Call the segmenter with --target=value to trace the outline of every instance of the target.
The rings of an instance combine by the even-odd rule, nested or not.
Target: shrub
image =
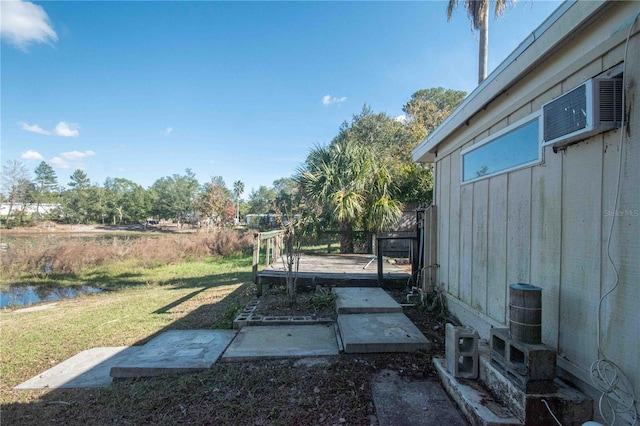
[[[226,256],[251,250],[253,240],[251,234],[233,230],[219,230],[212,233],[172,234],[136,237],[124,236],[114,236],[110,238],[98,237],[89,239],[75,237],[58,239],[36,237],[12,245],[0,255],[0,274],[4,279],[51,274],[61,274],[65,275],[76,274],[89,267],[99,266],[121,261],[132,260],[144,267],[152,267],[164,264],[172,264],[187,261],[201,260],[211,256]]]

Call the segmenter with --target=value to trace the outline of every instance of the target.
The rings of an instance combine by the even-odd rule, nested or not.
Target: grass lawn
[[[12,387],[84,350],[95,347],[141,345],[162,331],[169,329],[230,328],[238,310],[245,305],[254,293],[250,279],[251,259],[245,256],[155,267],[151,269],[133,268],[118,264],[88,270],[72,281],[104,288],[104,292],[57,302],[50,309],[36,310],[7,309],[0,311],[0,373],[1,379],[0,396],[2,404],[25,402],[33,397],[32,392],[13,392]]]
[[[125,262],[86,270],[69,280],[69,284],[86,284],[104,288],[104,292],[57,302],[49,309],[33,310],[8,309],[0,311],[0,425],[32,425],[53,424],[76,425],[167,425],[186,424],[209,425],[332,425],[377,424],[371,390],[373,374],[383,369],[392,369],[419,379],[436,378],[431,366],[431,353],[442,352],[442,346],[434,344],[435,349],[427,353],[361,354],[342,354],[327,364],[304,365],[292,360],[270,360],[240,363],[217,363],[207,371],[189,374],[117,381],[107,388],[93,389],[14,391],[13,387],[84,350],[96,347],[142,345],[164,330],[230,328],[237,313],[255,294],[255,287],[251,282],[251,256],[238,256],[214,260],[162,265],[147,269]],[[414,320],[421,330],[430,331],[437,320],[416,310]]]

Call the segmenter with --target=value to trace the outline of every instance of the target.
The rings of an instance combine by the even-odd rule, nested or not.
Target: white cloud
[[[44,160],[44,158],[39,152],[32,150],[27,150],[21,154],[21,159],[26,160]]]
[[[63,169],[67,169],[69,168],[69,164],[63,159],[59,157],[54,157],[48,162],[54,167]]]
[[[406,124],[410,121],[408,116],[406,114],[402,114],[395,117],[394,116],[394,120],[401,123]]]
[[[337,98],[330,95],[325,95],[322,99],[322,104],[326,106],[336,103],[341,103],[346,101],[348,97],[343,97]]]
[[[62,154],[59,155],[68,160],[80,160],[80,159],[95,155],[94,151],[89,150],[83,152],[77,151],[73,151],[61,153]]]
[[[28,123],[22,122],[18,124],[20,124],[22,129],[29,132],[45,135],[49,135],[52,133],[41,128],[38,124],[30,125]]]
[[[41,6],[36,5],[30,2],[19,1],[2,1],[2,13],[0,13],[0,35],[4,38],[11,44],[26,52],[29,45],[33,43],[49,43],[57,41],[58,38],[56,32],[52,29],[48,15]]]
[[[164,133],[169,134],[171,134],[172,133],[174,129],[171,127],[169,127],[165,129]]]
[[[62,121],[56,125],[55,130],[55,135],[66,137],[75,137],[79,136],[78,124],[73,123],[69,123]]]

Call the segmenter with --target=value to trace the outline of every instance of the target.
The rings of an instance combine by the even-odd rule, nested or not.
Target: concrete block
[[[478,343],[479,335],[473,328],[467,327],[457,327],[447,322],[445,332],[446,336],[445,355],[448,371],[455,377],[459,378],[476,379],[478,375]]]
[[[510,410],[509,405],[503,405],[483,386],[477,381],[461,381],[450,374],[445,365],[445,360],[438,358],[433,358],[433,364],[443,386],[449,395],[456,403],[471,425],[494,426],[517,426],[525,424]]]
[[[503,328],[493,328],[490,333],[491,361],[511,380],[527,393],[546,393],[554,391],[554,380],[556,376],[556,351],[543,344],[528,344],[510,338],[509,329]]]
[[[251,314],[248,314],[243,312],[236,317],[233,322],[233,328],[234,330],[238,330],[247,325],[249,320],[251,319]]]
[[[481,346],[480,355],[480,378],[492,395],[496,395],[502,404],[509,407],[519,419],[528,425],[548,425],[555,424],[542,400],[546,400],[551,409],[560,420],[563,425],[580,425],[591,418],[593,406],[593,400],[556,377],[550,386],[548,381],[529,381],[525,383],[518,384],[514,376],[496,364],[494,360],[490,359],[489,352],[487,346]],[[535,392],[530,390],[543,387],[547,389],[540,392]]]

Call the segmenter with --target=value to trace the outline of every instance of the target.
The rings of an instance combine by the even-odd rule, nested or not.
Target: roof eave
[[[505,79],[509,86],[520,77],[528,69],[513,73],[511,67],[533,44],[575,4],[577,0],[566,0],[497,67],[482,83],[478,85],[450,115],[422,142],[412,151],[413,161],[419,163],[431,163],[435,161],[438,145],[459,127],[467,123],[469,119],[505,90]],[[530,62],[532,65],[556,46],[549,46],[549,48],[538,54],[534,61]],[[501,80],[499,84],[494,84],[497,79]]]

